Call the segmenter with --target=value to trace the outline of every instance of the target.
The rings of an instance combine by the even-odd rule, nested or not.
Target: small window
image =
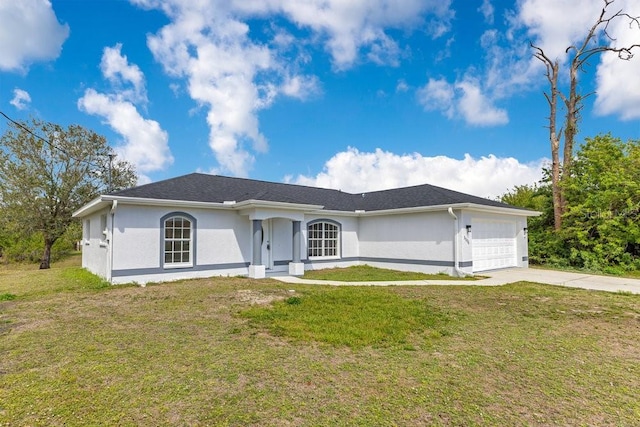
[[[339,225],[328,222],[320,221],[318,222],[310,223],[308,226],[308,257],[339,257]]]
[[[101,232],[105,237],[107,234],[107,216],[106,214],[102,214],[100,218],[100,228]]]
[[[84,222],[84,229],[83,231],[84,243],[88,245],[90,243],[91,233],[91,226],[90,228],[91,223],[90,219],[86,219]]]
[[[164,221],[164,263],[165,267],[187,267],[192,266],[192,222],[185,217],[179,216],[175,216],[169,218]]]

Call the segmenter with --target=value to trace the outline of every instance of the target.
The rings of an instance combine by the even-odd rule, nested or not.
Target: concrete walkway
[[[640,295],[640,279],[635,279],[593,275],[582,273],[577,273],[531,268],[525,269],[519,268],[508,269],[480,273],[484,276],[489,278],[473,281],[449,280],[422,280],[379,282],[372,281],[358,282],[348,282],[317,280],[309,280],[291,276],[274,276],[273,279],[292,284],[311,284],[365,286],[422,285],[463,285],[486,286],[498,286],[519,281],[525,281],[576,288],[614,292],[628,292]]]

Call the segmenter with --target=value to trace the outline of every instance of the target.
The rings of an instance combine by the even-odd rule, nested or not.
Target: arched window
[[[328,220],[318,220],[308,224],[308,234],[307,238],[308,242],[308,258],[327,257],[336,257],[340,256],[339,251],[339,244],[340,226],[338,223]]]
[[[189,267],[193,266],[193,241],[194,227],[193,220],[182,214],[174,214],[163,219],[163,260],[165,268],[180,267]]]

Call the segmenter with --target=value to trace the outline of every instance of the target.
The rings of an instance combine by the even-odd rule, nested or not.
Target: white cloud
[[[491,2],[491,0],[483,0],[483,1],[482,5],[478,8],[478,11],[482,13],[483,16],[486,23],[492,25],[494,21],[494,8]]]
[[[233,4],[237,11],[249,14],[283,14],[300,27],[310,28],[313,32],[324,38],[325,47],[330,52],[336,69],[345,69],[351,67],[362,51],[373,62],[393,65],[397,63],[400,50],[395,40],[391,39],[385,30],[389,28],[404,29],[425,28],[434,39],[449,31],[454,14],[450,7],[451,0],[310,0],[306,1],[292,0],[235,0]]]
[[[105,47],[101,62],[101,68],[103,75],[113,86],[113,92],[107,94],[99,93],[91,88],[87,89],[84,94],[78,101],[78,108],[85,113],[102,117],[106,123],[123,138],[123,142],[114,147],[119,157],[133,164],[139,174],[139,184],[151,181],[145,174],[155,171],[161,170],[172,164],[174,160],[169,148],[167,132],[163,130],[157,121],[146,119],[140,114],[135,104],[141,102],[146,104],[147,100],[144,76],[137,65],[129,63],[126,57],[121,52],[121,43],[113,47]]]
[[[455,97],[454,86],[450,84],[444,79],[436,79],[430,78],[425,86],[418,89],[417,93],[418,101],[426,110],[431,111],[438,110],[442,111],[445,116],[449,118],[453,118],[456,112],[455,103]]]
[[[595,23],[605,5],[602,0],[588,0],[578,2],[574,0],[523,0],[513,21],[515,26],[525,28],[527,34],[535,44],[543,48],[546,55],[552,59],[558,58],[561,64],[565,64],[572,52],[566,53],[567,48],[582,41],[587,32]],[[597,65],[596,80],[596,94],[595,112],[602,115],[615,114],[624,120],[640,118],[640,83],[637,77],[640,73],[640,61],[637,57],[640,53],[640,49],[635,48],[636,57],[629,61],[619,60],[616,55],[608,54],[593,57],[591,63],[584,69],[587,73],[591,71],[590,65]],[[629,25],[629,19],[621,17],[612,20],[607,30],[615,40],[608,40],[600,28],[596,42],[613,46],[623,46],[640,43],[640,28],[636,25]],[[607,8],[606,19],[621,10],[635,17],[640,15],[640,3],[636,0],[617,0]],[[566,74],[561,83],[568,81]],[[535,77],[540,78],[540,73]]]
[[[640,65],[640,48],[636,47],[633,51],[634,56],[628,60],[621,60],[617,54],[611,52],[603,54],[596,73],[597,91],[595,105],[595,112],[602,115],[615,114],[624,120],[640,119]],[[611,41],[610,46],[616,47],[640,44],[640,29],[636,24],[629,29],[628,20],[622,19],[615,22],[609,29],[611,35],[616,41]],[[640,16],[640,3],[633,1],[628,1],[618,6],[624,6],[626,12],[633,16]]]
[[[537,183],[542,177],[542,167],[549,162],[545,159],[541,159],[535,162],[524,164],[513,158],[499,158],[493,155],[474,158],[467,154],[461,159],[455,159],[444,156],[425,157],[418,153],[406,154],[401,155],[377,149],[373,152],[363,152],[351,147],[345,151],[338,153],[326,162],[323,172],[313,176],[284,177],[286,182],[328,188],[332,188],[354,193],[417,185],[426,183],[482,197],[496,198],[517,185]]]
[[[523,26],[534,43],[544,49],[546,55],[553,60],[557,58],[563,63],[566,59],[565,49],[583,37],[585,33],[593,24],[600,13],[604,4],[602,0],[520,0],[515,23]],[[617,4],[612,7],[617,8]]]
[[[69,25],[59,23],[50,1],[46,0],[24,0],[16,1],[6,0],[0,2],[0,70],[7,71],[17,71],[24,72],[31,63],[38,61],[46,61],[56,59],[60,54],[62,45],[69,35]]]
[[[23,110],[27,108],[29,103],[31,103],[31,98],[28,92],[18,88],[15,88],[13,92],[14,96],[10,102],[15,108],[19,110]]]
[[[163,169],[172,163],[173,159],[168,146],[168,134],[160,126],[158,122],[143,118],[132,103],[121,100],[116,96],[99,93],[92,89],[87,89],[83,97],[79,99],[78,104],[79,109],[89,114],[103,117],[108,125],[124,138],[124,143],[115,148],[117,155],[135,165],[137,171],[143,174]],[[142,179],[147,179],[143,175]]]
[[[401,79],[397,81],[396,88],[396,93],[403,93],[408,91],[409,90],[409,86],[405,80],[403,79]]]
[[[277,91],[275,85],[267,81],[255,83],[259,74],[274,70],[273,56],[268,47],[255,44],[248,38],[248,28],[246,24],[221,14],[213,8],[200,10],[190,4],[177,5],[171,16],[173,22],[165,27],[156,35],[149,37],[148,44],[155,57],[169,74],[188,79],[188,92],[192,99],[208,108],[207,121],[210,127],[209,144],[224,172],[240,176],[246,176],[254,161],[254,157],[247,150],[243,143],[251,143],[256,151],[264,151],[268,148],[266,139],[259,131],[257,111],[270,105]],[[294,94],[295,88],[290,85],[286,89]]]
[[[418,90],[417,94],[419,103],[428,111],[440,110],[448,119],[461,118],[468,124],[474,126],[494,126],[508,123],[508,115],[506,110],[495,107],[492,101],[483,93],[479,82],[473,78],[467,77],[452,84],[443,79],[429,79],[426,85]]]
[[[287,96],[304,100],[321,92],[319,80],[316,76],[305,76],[297,75],[287,77],[284,81],[281,88],[283,94]]]
[[[468,124],[478,126],[500,125],[509,122],[506,110],[496,107],[502,100],[524,92],[545,88],[544,66],[539,60],[535,59],[529,41],[542,48],[550,59],[558,58],[562,68],[572,53],[566,54],[567,48],[581,42],[588,31],[598,18],[605,4],[602,0],[518,0],[514,10],[506,14],[508,25],[504,31],[489,27],[480,37],[479,44],[484,52],[484,61],[469,66],[461,76],[451,81],[430,79],[418,92],[418,100],[428,111],[439,110],[448,118],[462,117]],[[640,49],[635,49],[636,56],[630,61],[620,61],[613,55],[593,56],[593,65],[597,64],[596,87],[596,114],[617,114],[623,119],[628,120],[640,117],[640,81],[636,78],[640,73]],[[640,31],[635,24],[630,27],[628,19],[623,18],[612,21],[608,28],[609,34],[615,38],[618,46],[636,43],[640,40]],[[636,0],[618,0],[608,8],[607,18],[620,10],[635,16],[640,15],[640,3]],[[495,12],[490,1],[485,0],[479,10],[489,19]],[[567,71],[561,69],[560,87],[564,92],[568,79]],[[600,30],[597,43],[607,43],[605,36]],[[590,74],[583,74],[580,79],[590,78]],[[592,71],[587,63],[586,72]]]
[[[210,128],[209,143],[222,172],[246,177],[255,160],[254,152],[267,151],[268,144],[259,127],[258,113],[260,109],[269,108],[279,95],[304,99],[320,92],[317,76],[300,75],[299,66],[310,59],[300,46],[306,45],[271,23],[272,41],[259,42],[251,38],[247,22],[252,19],[272,20],[283,17],[302,29],[311,31],[308,43],[321,43],[330,54],[334,68],[340,70],[347,69],[362,58],[378,64],[396,65],[404,51],[386,31],[390,29],[412,30],[433,25],[432,35],[437,36],[448,29],[453,15],[449,8],[450,0],[311,0],[303,2],[294,0],[130,0],[141,7],[162,10],[172,21],[148,39],[148,46],[167,73],[179,79],[186,79],[189,96],[208,110],[207,121]]]
[[[480,85],[478,81],[474,79],[465,79],[454,86],[462,92],[457,105],[458,110],[462,115],[467,123],[476,126],[486,126],[505,125],[509,120],[506,110],[495,107],[491,100],[482,93]]]
[[[133,86],[132,90],[126,89],[119,92],[121,96],[134,102],[146,102],[145,78],[142,72],[138,66],[134,64],[129,64],[126,56],[121,54],[122,44],[118,43],[113,47],[107,47],[104,49],[100,67],[104,77],[110,81],[115,87],[119,88],[129,85]]]

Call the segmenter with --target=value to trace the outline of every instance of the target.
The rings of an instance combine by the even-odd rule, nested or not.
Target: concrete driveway
[[[640,295],[640,279],[634,279],[595,275],[534,268],[512,268],[510,269],[482,272],[481,276],[489,276],[485,279],[474,281],[426,280],[383,282],[345,282],[302,279],[298,277],[289,276],[271,277],[274,279],[293,284],[312,284],[364,286],[420,285],[464,285],[487,286],[497,286],[520,281],[525,281],[576,288],[614,292],[628,292]]]
[[[581,273],[532,268],[525,269],[521,268],[515,268],[486,273],[490,278],[484,280],[502,282],[498,284],[510,283],[516,281],[526,281],[577,288],[615,292],[628,292],[640,294],[640,279],[636,279],[596,275]]]

